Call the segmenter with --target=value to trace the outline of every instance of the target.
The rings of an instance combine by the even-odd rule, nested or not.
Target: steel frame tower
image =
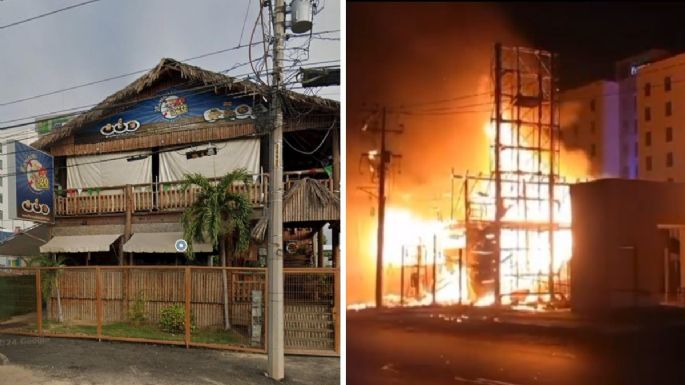
[[[570,229],[570,223],[561,223],[556,219],[562,204],[561,199],[568,196],[568,185],[561,183],[559,172],[560,136],[556,70],[556,55],[542,50],[519,47],[506,47],[496,43],[492,68],[493,91],[492,142],[490,148],[490,176],[467,176],[464,180],[464,197],[467,261],[487,261],[491,267],[495,304],[499,305],[502,299],[523,286],[536,288],[530,294],[549,294],[552,300],[560,291],[556,284],[560,274],[555,268],[555,233],[561,229]],[[548,266],[544,270],[534,264],[534,256],[547,255]],[[484,237],[491,247],[484,249]],[[568,290],[560,290],[563,295]]]

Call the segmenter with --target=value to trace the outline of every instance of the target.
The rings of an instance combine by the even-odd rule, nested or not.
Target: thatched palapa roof
[[[135,104],[137,96],[165,76],[176,72],[181,79],[208,86],[214,85],[214,92],[242,90],[246,93],[259,94],[269,99],[270,95],[268,88],[253,82],[234,78],[223,74],[210,71],[174,60],[170,58],[163,58],[157,66],[124,88],[111,95],[88,111],[73,118],[57,129],[34,142],[32,146],[41,149],[46,148],[63,139],[72,135],[85,125],[97,121],[106,117],[116,110],[120,111],[131,105]],[[329,111],[340,110],[339,102],[314,96],[305,95],[290,91],[285,91],[285,97],[296,105],[305,104],[318,110]]]

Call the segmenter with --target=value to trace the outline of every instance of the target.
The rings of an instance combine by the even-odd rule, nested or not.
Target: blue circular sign
[[[184,240],[182,239],[180,239],[175,242],[175,247],[176,251],[180,252],[184,252],[186,251],[188,247],[188,243]]]

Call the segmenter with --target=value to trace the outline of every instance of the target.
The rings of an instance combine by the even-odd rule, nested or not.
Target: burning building
[[[496,44],[492,72],[492,118],[483,127],[490,142],[490,172],[486,175],[452,175],[452,198],[460,203],[463,217],[450,221],[418,219],[396,208],[390,210],[386,223],[393,229],[385,232],[385,303],[403,305],[441,303],[533,305],[566,304],[569,292],[569,263],[571,256],[571,210],[568,186],[560,175],[559,105],[555,55],[549,52],[521,47],[506,47]],[[454,182],[461,181],[461,188],[455,193]]]

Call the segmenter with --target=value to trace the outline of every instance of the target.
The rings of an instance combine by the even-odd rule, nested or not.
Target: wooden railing
[[[128,204],[130,204],[132,212],[165,211],[180,211],[191,205],[195,200],[200,189],[196,187],[192,187],[185,190],[181,188],[181,182],[168,182],[164,183],[142,184],[134,185],[92,188],[84,188],[79,191],[71,189],[63,192],[55,198],[56,216],[72,216],[123,213],[127,211]],[[245,194],[253,207],[265,207],[268,199],[269,180],[267,174],[257,176],[255,183],[243,184],[235,184],[230,187],[232,191]],[[333,192],[334,187],[332,179],[320,179],[318,182]],[[284,189],[287,193],[294,185],[298,179],[289,179],[284,182]]]
[[[328,189],[334,192],[333,179],[328,178],[330,179],[314,179]],[[300,179],[290,179],[285,181],[284,182],[284,191],[287,191],[295,185],[295,183]]]
[[[129,202],[133,212],[158,211],[176,211],[183,210],[194,202],[200,189],[196,187],[191,187],[185,190],[181,188],[181,182],[168,182],[164,183],[157,183],[94,188],[84,188],[79,191],[72,189],[63,192],[55,198],[56,216],[72,216],[96,214],[121,213],[126,212]],[[256,178],[256,182],[247,184],[237,183],[230,186],[231,191],[245,194],[253,207],[264,207],[267,200],[268,186],[268,175],[261,175]]]

